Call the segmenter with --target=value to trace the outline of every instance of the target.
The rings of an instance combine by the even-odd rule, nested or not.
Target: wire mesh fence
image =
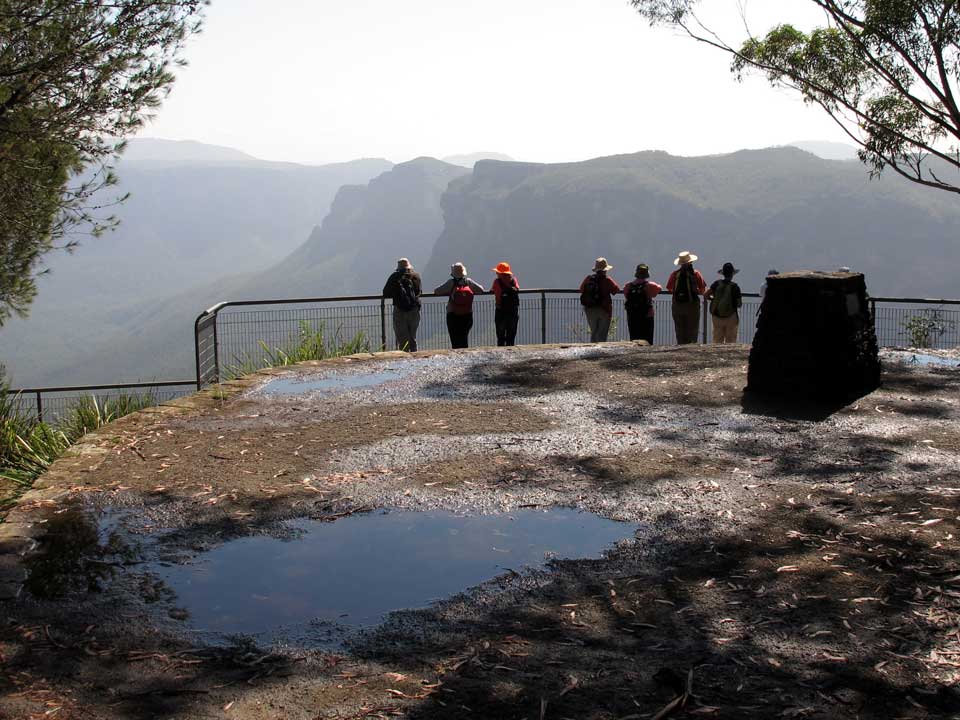
[[[293,351],[307,333],[322,336],[322,341],[332,349],[345,344],[371,351],[396,348],[391,306],[378,297],[364,297],[278,301],[252,301],[220,304],[200,315],[195,325],[196,380],[66,388],[36,388],[13,392],[11,398],[22,412],[51,423],[63,422],[80,404],[95,398],[98,405],[136,395],[144,405],[158,404],[192,393],[196,388],[277,363],[278,354]],[[924,300],[901,298],[877,298],[871,300],[879,346],[948,349],[960,347],[960,300]],[[590,335],[578,293],[574,290],[532,290],[521,295],[516,343],[525,345],[588,342]],[[418,340],[419,349],[447,349],[446,297],[424,296]],[[477,296],[474,306],[474,325],[469,339],[472,346],[496,345],[493,296]],[[655,299],[654,345],[673,345],[676,341],[669,295]],[[752,344],[761,299],[757,295],[744,294],[737,341]],[[609,341],[629,340],[623,299],[616,296]],[[712,342],[712,323],[702,308],[700,342]]]
[[[220,309],[213,330],[214,351],[203,354],[203,366],[198,361],[198,377],[229,376],[266,366],[276,351],[294,347],[305,332],[321,332],[331,346],[361,337],[367,350],[396,349],[392,306],[374,297],[278,303],[272,300],[266,308],[250,302]],[[948,349],[960,345],[960,312],[957,301],[919,302],[886,298],[873,301],[879,343],[885,347],[917,346]],[[577,290],[533,290],[521,296],[516,344],[568,343],[589,341],[589,331]],[[445,297],[424,296],[418,335],[418,349],[449,348]],[[494,300],[490,295],[475,298],[470,345],[495,346]],[[654,302],[655,316],[654,345],[676,344],[670,297],[663,295]],[[752,342],[761,301],[756,294],[744,294],[737,341],[747,344]],[[623,298],[614,298],[613,318],[609,341],[629,339]],[[704,305],[701,311],[701,342],[713,342],[712,323]]]

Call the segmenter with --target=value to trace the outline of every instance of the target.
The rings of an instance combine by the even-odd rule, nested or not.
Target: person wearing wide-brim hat
[[[592,273],[585,278],[580,286],[581,300],[590,329],[591,337],[591,342],[606,342],[608,337],[612,319],[612,296],[620,292],[620,286],[607,274],[614,268],[604,257],[596,258]]]
[[[421,301],[422,283],[420,275],[413,270],[413,266],[407,258],[400,258],[397,262],[396,270],[389,276],[383,289],[382,297],[392,299],[393,309],[393,323],[397,348],[402,351],[417,352],[417,333],[421,317]]]
[[[679,253],[673,264],[679,267],[670,276],[667,283],[667,291],[672,293],[672,311],[678,344],[692,344],[698,342],[700,319],[700,299],[706,290],[706,283],[699,271],[694,268],[694,262],[699,258],[688,250]]]
[[[446,320],[452,349],[466,349],[469,345],[469,334],[473,324],[473,300],[475,295],[486,293],[485,289],[479,284],[467,276],[466,268],[462,262],[456,262],[451,267],[451,278],[442,285],[435,289],[435,294],[448,296]]]
[[[713,323],[713,342],[717,344],[725,344],[736,343],[739,324],[739,310],[742,305],[742,294],[739,285],[733,281],[733,277],[739,272],[732,263],[726,262],[718,273],[723,277],[714,282],[705,295],[706,299],[710,301],[710,311]]]
[[[655,318],[654,299],[662,291],[662,287],[650,279],[649,267],[645,264],[638,264],[635,271],[635,279],[625,284],[623,289],[629,334],[632,341],[643,340],[652,346],[653,342]]]
[[[492,270],[496,275],[492,288],[495,298],[495,323],[498,346],[514,346],[515,342],[519,320],[519,308],[520,304],[519,285],[512,271],[510,264],[506,262],[500,262]]]

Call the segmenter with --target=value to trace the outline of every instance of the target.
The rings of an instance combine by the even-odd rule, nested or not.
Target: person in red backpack
[[[435,290],[435,294],[448,296],[446,321],[452,349],[459,349],[468,348],[469,333],[473,325],[473,302],[475,295],[486,293],[485,289],[467,276],[465,267],[462,262],[458,262],[451,266],[451,278]]]
[[[498,346],[514,346],[518,327],[520,298],[518,282],[512,273],[511,266],[506,262],[500,262],[493,270],[497,276],[493,283],[492,289],[494,293],[496,302],[495,321]]]
[[[620,287],[607,273],[614,268],[602,257],[596,259],[592,274],[587,276],[580,285],[581,300],[590,330],[592,343],[603,342],[607,341],[612,319],[612,296],[620,292]]]
[[[645,340],[648,344],[653,345],[654,327],[654,299],[663,290],[660,285],[650,280],[649,266],[645,264],[640,264],[636,267],[635,279],[625,284],[623,288],[630,340]]]

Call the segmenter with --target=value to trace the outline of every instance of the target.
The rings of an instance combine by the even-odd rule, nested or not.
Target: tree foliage
[[[116,182],[110,166],[123,148],[123,140],[141,127],[148,112],[159,105],[174,81],[173,68],[182,63],[181,54],[187,37],[198,30],[206,0],[0,0],[0,325],[13,314],[24,314],[36,293],[35,281],[43,254],[56,247],[73,248],[80,233],[99,234],[116,224],[106,207],[94,204],[95,194]],[[107,206],[124,198],[116,197]]]
[[[888,168],[919,184],[960,194],[956,173],[960,168],[960,116],[957,81],[960,68],[960,0],[808,0],[824,12],[824,26],[805,33],[788,23],[778,25],[761,37],[750,37],[736,48],[700,21],[696,12],[701,0],[631,0],[631,4],[654,25],[663,24],[680,28],[694,38],[732,54],[732,71],[739,76],[748,71],[760,71],[775,85],[793,88],[808,102],[821,106],[860,147],[859,155],[875,175]]]

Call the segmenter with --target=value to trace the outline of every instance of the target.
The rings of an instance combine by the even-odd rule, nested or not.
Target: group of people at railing
[[[742,297],[741,289],[733,279],[739,271],[728,261],[717,274],[722,276],[708,287],[701,273],[693,266],[699,257],[683,250],[674,261],[676,268],[667,279],[666,290],[672,296],[671,307],[678,345],[699,342],[702,300],[708,301],[713,325],[713,343],[736,343]],[[591,342],[607,342],[613,318],[613,296],[623,294],[630,339],[654,343],[655,311],[654,300],[665,289],[651,279],[649,266],[642,263],[637,265],[634,278],[621,287],[610,275],[613,267],[602,257],[596,259],[591,273],[584,278],[579,288],[580,298],[589,328]],[[392,300],[394,332],[398,349],[412,352],[417,350],[417,334],[420,323],[422,280],[407,258],[399,258],[395,271],[389,276],[383,290],[383,296]],[[473,304],[475,296],[489,292],[469,276],[463,262],[451,265],[450,278],[434,290],[436,295],[447,297],[446,322],[452,349],[467,348],[473,323]],[[495,324],[498,347],[515,345],[519,321],[520,287],[509,263],[501,262],[491,270],[495,275],[490,291],[495,297]]]

